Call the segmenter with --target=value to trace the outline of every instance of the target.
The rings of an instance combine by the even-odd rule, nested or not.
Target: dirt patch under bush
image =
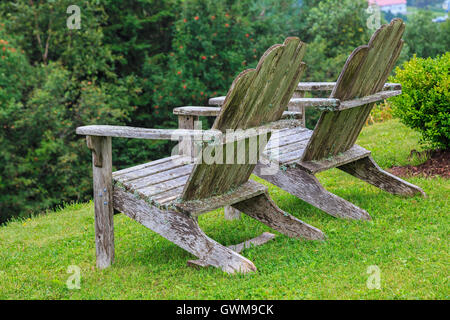
[[[437,150],[435,151],[427,151],[420,154],[416,152],[419,156],[425,153],[429,154],[428,155],[428,160],[422,164],[415,166],[410,165],[398,167],[398,166],[388,169],[389,172],[397,176],[403,177],[420,176],[430,177],[435,176],[440,176],[444,178],[450,178],[450,151]],[[413,155],[414,151],[410,154]]]

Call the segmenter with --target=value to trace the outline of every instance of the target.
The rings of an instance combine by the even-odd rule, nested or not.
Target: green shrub
[[[403,94],[392,99],[394,110],[394,114],[400,118],[402,122],[408,126],[421,132],[423,142],[429,143],[432,147],[445,149],[449,149],[450,145],[450,97],[449,92],[450,80],[449,76],[450,64],[450,52],[447,53],[434,59],[430,58],[424,59],[415,57],[401,67],[396,69],[396,76],[390,81],[402,83]]]

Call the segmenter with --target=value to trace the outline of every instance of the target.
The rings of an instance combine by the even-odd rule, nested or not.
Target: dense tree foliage
[[[12,216],[23,216],[52,207],[64,201],[85,201],[91,197],[90,154],[82,137],[75,136],[75,127],[88,124],[116,124],[160,128],[178,126],[171,109],[184,105],[206,105],[209,97],[226,94],[234,77],[244,69],[256,66],[258,59],[268,47],[288,36],[298,36],[309,45],[306,58],[308,67],[303,80],[316,81],[335,81],[348,55],[355,47],[368,42],[371,32],[367,27],[366,0],[129,0],[125,1],[109,0],[57,1],[13,0],[0,3],[0,223]],[[114,165],[120,168],[168,155],[174,142],[113,139]],[[408,27],[407,40],[409,50],[405,49],[404,60],[416,52],[421,56],[437,55],[448,49],[448,24],[428,25],[424,28]],[[69,29],[66,25],[68,5],[77,4],[81,10],[81,29]],[[426,24],[429,20],[420,16],[417,23]]]

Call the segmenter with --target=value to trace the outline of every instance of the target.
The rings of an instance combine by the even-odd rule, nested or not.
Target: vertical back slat
[[[405,27],[402,19],[394,19],[389,25],[385,25],[378,29],[372,37],[368,45],[357,48],[348,59],[332,93],[330,98],[336,98],[342,101],[363,97],[381,91],[399,56],[403,45],[402,37]],[[341,111],[327,111],[323,112],[317,124],[313,134],[305,150],[302,161],[319,160],[326,157],[334,156],[351,148],[354,144],[373,106],[372,102],[371,104]]]
[[[283,45],[275,45],[268,49],[260,60],[256,69],[250,69],[243,72],[235,79],[228,93],[220,112],[212,128],[226,133],[227,129],[236,130],[240,129],[244,130],[280,119],[286,106],[291,98],[304,70],[305,66],[302,60],[305,53],[305,45],[297,38],[287,38]],[[214,195],[226,192],[248,181],[250,175],[256,164],[247,163],[243,164],[209,164],[201,163],[196,164],[183,192],[183,200],[190,200],[207,198]],[[264,145],[259,147],[263,149]]]

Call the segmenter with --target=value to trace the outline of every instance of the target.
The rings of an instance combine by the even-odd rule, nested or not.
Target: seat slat
[[[141,189],[163,182],[177,178],[191,173],[193,166],[192,164],[189,164],[162,172],[158,173],[135,180],[124,184],[132,190],[136,190]]]
[[[209,198],[198,200],[188,201],[172,204],[182,212],[188,213],[194,215],[194,216],[220,208],[227,205],[231,205],[251,198],[264,193],[267,192],[267,187],[261,184],[251,180],[250,180],[245,183],[234,190],[230,192]],[[164,201],[163,203],[170,201],[174,199],[165,199],[158,202]]]
[[[192,162],[191,157],[179,157],[172,160],[161,163],[160,164],[142,168],[143,169],[134,170],[125,174],[119,175],[121,176],[113,177],[119,180],[123,183],[129,182],[137,179],[163,172],[183,166],[188,163]]]
[[[144,188],[139,190],[138,192],[144,196],[147,197],[154,197],[154,196],[168,191],[182,186],[187,182],[189,175],[185,175],[180,177],[163,182]]]
[[[142,169],[154,166],[161,164],[165,162],[171,161],[184,157],[181,155],[175,155],[173,156],[157,160],[128,168],[114,172],[112,174],[114,178],[115,178],[133,171]]]
[[[290,144],[302,141],[307,140],[311,137],[312,133],[312,131],[305,129],[304,131],[296,134],[284,136],[280,138],[274,137],[270,139],[265,149],[265,151],[267,151],[275,148],[279,148],[284,146]]]

